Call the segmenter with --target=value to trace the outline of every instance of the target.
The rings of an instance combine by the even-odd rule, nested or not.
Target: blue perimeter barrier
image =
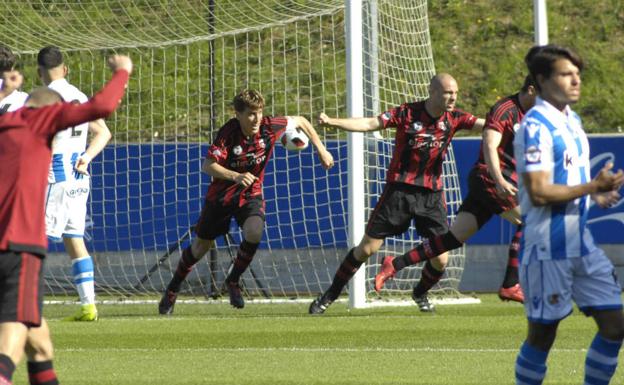
[[[86,234],[89,249],[95,251],[162,250],[182,236],[197,219],[210,178],[199,171],[208,145],[193,143],[145,144],[110,145],[92,163],[92,187],[90,210],[91,225]],[[264,192],[267,203],[267,226],[272,249],[291,248],[303,245],[310,247],[330,244],[334,247],[346,247],[347,230],[343,199],[347,196],[346,169],[346,146],[339,142],[328,142],[327,146],[337,161],[338,165],[326,173],[318,163],[316,156],[285,156],[285,150],[278,145],[265,175]],[[624,244],[624,199],[608,211],[592,205],[589,221],[593,235],[599,244]],[[624,147],[624,136],[590,136],[592,176],[608,161],[614,162],[615,169],[624,168],[624,156],[617,158]],[[481,138],[457,138],[452,141],[463,195],[467,192],[467,175],[477,159]],[[496,216],[467,243],[477,245],[507,245],[515,228]],[[275,188],[287,184],[297,187],[289,194],[300,194],[302,205],[292,206],[289,198]],[[63,251],[62,244],[50,243],[50,251]],[[286,218],[283,210],[276,210],[275,204],[282,207],[291,205]],[[306,234],[318,234],[311,238]],[[304,151],[313,151],[312,146]]]

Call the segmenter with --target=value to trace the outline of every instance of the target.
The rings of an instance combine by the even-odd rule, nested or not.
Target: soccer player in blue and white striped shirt
[[[613,265],[601,249],[597,248],[587,227],[587,219],[590,195],[601,207],[608,207],[619,199],[618,191],[624,181],[624,173],[621,169],[615,174],[610,171],[612,164],[606,165],[594,179],[590,179],[590,162],[588,141],[579,117],[569,106],[579,100],[583,62],[577,54],[566,48],[552,44],[530,51],[527,63],[531,74],[535,80],[539,96],[534,107],[526,114],[514,140],[514,149],[519,177],[519,197],[525,230],[521,244],[520,282],[525,294],[525,310],[529,321],[528,336],[520,350],[515,366],[516,384],[541,384],[546,374],[546,358],[555,338],[559,322],[572,313],[572,299],[585,314],[594,318],[599,329],[587,353],[584,384],[608,384],[616,369],[618,355],[624,336],[624,315],[622,311],[621,288],[615,275]]]
[[[87,212],[87,202],[90,191],[90,182],[87,170],[91,160],[100,153],[111,138],[111,133],[103,120],[99,119],[95,121],[68,128],[56,134],[52,143],[52,159],[48,180],[48,188],[46,196],[46,233],[49,239],[56,241],[62,240],[72,262],[72,274],[75,286],[80,298],[81,306],[76,313],[65,320],[94,321],[98,318],[95,300],[94,263],[83,239]],[[79,104],[85,103],[88,99],[86,95],[66,80],[68,69],[64,62],[60,48],[53,46],[46,46],[40,50],[37,57],[38,71],[40,78],[47,87],[59,93],[64,101]],[[91,138],[87,140],[90,132]]]

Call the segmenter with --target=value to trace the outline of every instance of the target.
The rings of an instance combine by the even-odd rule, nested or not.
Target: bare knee
[[[26,354],[29,361],[48,361],[53,359],[53,347],[47,324],[44,319],[40,327],[29,329],[25,349]]]
[[[193,256],[197,259],[201,259],[210,249],[214,247],[214,240],[208,240],[197,237],[193,240],[191,247],[192,252]]]
[[[254,243],[260,243],[262,239],[262,231],[258,231],[254,230],[253,231],[249,231],[244,234],[244,238],[247,242]]]
[[[604,338],[614,341],[620,341],[624,339],[624,316],[620,310],[611,310],[609,311],[600,311],[593,314],[594,318],[597,323],[599,330],[599,334]]]
[[[530,345],[542,351],[549,351],[555,341],[558,324],[558,322],[553,324],[544,324],[530,323],[527,341]]]
[[[439,271],[443,271],[446,267],[448,263],[448,253],[443,253],[436,257],[431,259],[431,263],[435,269]]]
[[[243,237],[247,242],[254,243],[261,243],[262,237],[264,230],[264,221],[261,217],[257,216],[250,216],[245,222],[243,226]]]
[[[363,262],[367,260],[370,256],[378,251],[383,243],[383,240],[369,237],[366,234],[362,240],[354,250],[354,257],[358,260]]]

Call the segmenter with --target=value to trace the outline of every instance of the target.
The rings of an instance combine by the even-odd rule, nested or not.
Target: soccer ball
[[[309,143],[309,139],[304,132],[297,128],[293,120],[289,119],[286,127],[284,131],[280,136],[279,140],[286,149],[290,151],[299,151],[303,150],[308,147]]]

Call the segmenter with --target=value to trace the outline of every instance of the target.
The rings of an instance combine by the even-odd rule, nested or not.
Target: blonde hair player
[[[241,228],[243,239],[239,247],[236,258],[228,275],[225,280],[231,305],[236,308],[243,308],[245,304],[240,290],[239,279],[251,262],[261,241],[264,230],[265,212],[265,204],[262,194],[262,186],[265,168],[272,155],[276,141],[292,120],[307,135],[317,151],[321,165],[328,170],[334,163],[332,155],[328,152],[310,122],[302,116],[263,116],[264,99],[260,92],[253,90],[244,90],[235,97],[233,101],[235,116],[221,127],[207,153],[201,170],[212,177],[200,217],[195,228],[196,236],[191,245],[184,250],[178,263],[177,268],[162,297],[158,309],[160,314],[171,315],[182,283],[195,265],[214,245],[214,239],[228,232],[233,216]]]

